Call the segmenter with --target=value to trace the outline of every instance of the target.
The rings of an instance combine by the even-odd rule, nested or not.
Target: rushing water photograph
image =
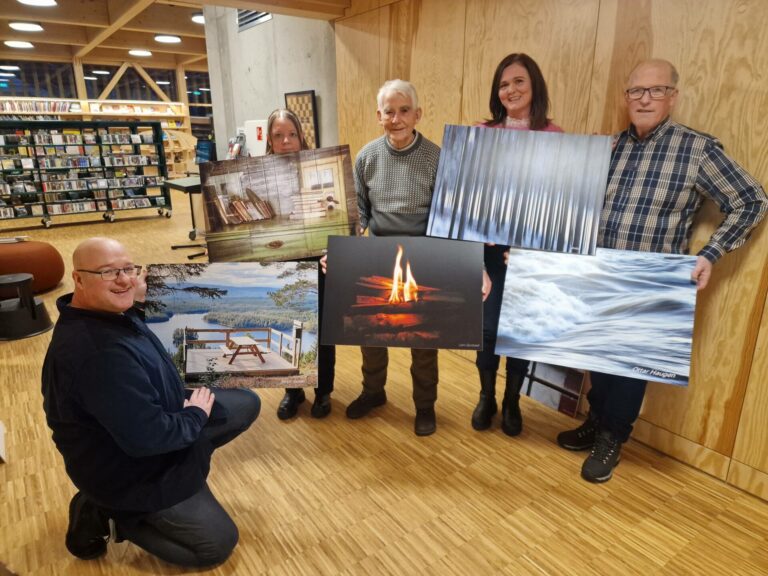
[[[511,249],[505,282],[496,353],[562,366],[614,374],[679,385],[688,385],[697,287],[689,279],[696,260],[695,256],[598,249],[595,257]]]

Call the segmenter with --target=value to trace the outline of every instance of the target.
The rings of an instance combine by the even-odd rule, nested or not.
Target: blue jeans
[[[647,382],[645,380],[595,372],[590,372],[592,386],[587,396],[590,404],[590,412],[597,421],[600,428],[610,431],[619,441],[624,442],[628,440],[633,428],[633,424],[639,415],[645,392]]]
[[[227,559],[238,540],[238,530],[231,518],[219,503],[206,484],[200,491],[191,497],[169,508],[133,519],[118,522],[119,536],[130,541],[166,562],[184,566],[201,567],[217,565]],[[261,405],[259,397],[253,391],[241,389],[214,389],[216,405],[202,433],[217,449],[247,430],[259,414]]]

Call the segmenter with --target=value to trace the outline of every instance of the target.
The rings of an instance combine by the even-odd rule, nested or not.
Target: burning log
[[[398,245],[391,277],[377,276],[360,277],[357,283],[364,293],[355,295],[355,301],[343,318],[344,334],[357,338],[365,338],[382,346],[394,345],[407,346],[415,340],[422,345],[439,341],[443,332],[448,329],[454,310],[458,310],[465,300],[460,294],[449,292],[435,287],[419,285],[414,272],[418,272],[404,256],[403,246]]]

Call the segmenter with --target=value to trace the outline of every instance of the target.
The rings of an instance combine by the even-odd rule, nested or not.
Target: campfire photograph
[[[509,258],[499,323],[496,353],[560,366],[601,372],[678,385],[687,385],[689,379],[697,287],[689,280],[697,256],[601,249],[593,257],[511,249]]]
[[[322,343],[379,347],[435,348],[478,350],[482,343],[482,289],[483,252],[482,244],[420,237],[365,237],[355,238],[331,237],[328,248],[328,268],[325,293]]]
[[[172,357],[183,379],[190,384],[213,385],[224,387],[298,387],[315,386],[317,381],[317,262],[280,262],[274,263],[155,264],[148,265],[146,312],[146,323]]]
[[[280,155],[271,155],[200,164],[207,248],[210,262],[267,261],[281,261],[320,256],[325,249],[329,235],[355,235],[360,227],[349,149],[347,145]]]
[[[599,219],[605,193],[611,152],[611,138],[607,136],[592,136],[532,131],[508,130],[446,125],[427,232],[427,236],[489,242],[516,247],[565,253],[595,254]]]

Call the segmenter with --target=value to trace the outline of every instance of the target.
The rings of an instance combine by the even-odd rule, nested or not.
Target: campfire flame
[[[406,261],[406,265],[405,282],[403,282],[403,273],[401,264],[403,253],[403,247],[399,245],[393,272],[392,286],[388,303],[395,304],[405,302],[418,301],[418,292],[419,288],[412,273],[409,261]]]

